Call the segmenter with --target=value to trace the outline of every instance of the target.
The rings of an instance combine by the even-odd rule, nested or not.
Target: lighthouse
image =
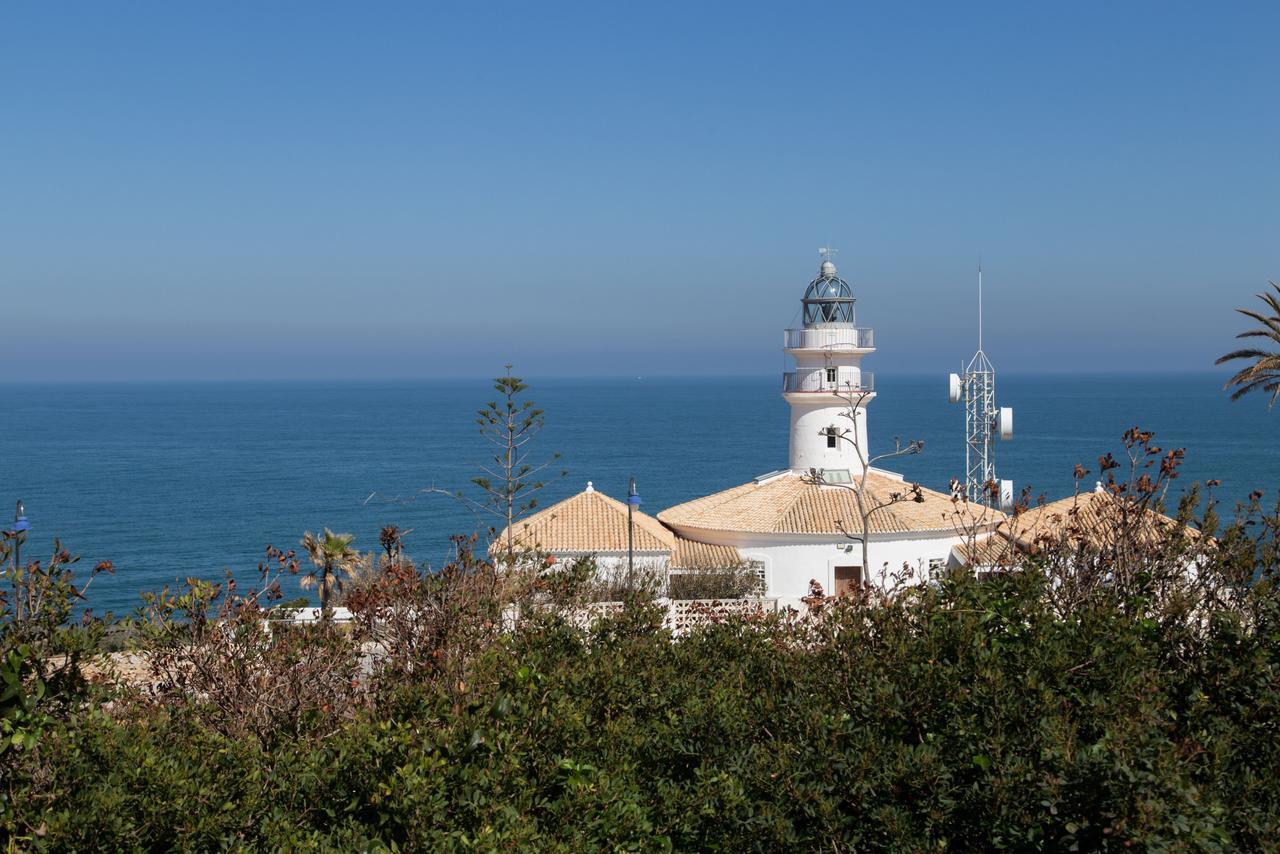
[[[947,567],[957,546],[985,536],[1006,518],[997,509],[964,505],[964,520],[957,520],[957,506],[951,495],[906,482],[902,475],[876,467],[863,471],[868,455],[866,409],[875,396],[873,376],[862,370],[862,358],[875,351],[872,329],[857,327],[852,286],[839,275],[829,250],[823,249],[817,276],[809,282],[802,299],[802,327],[784,330],[784,353],[794,366],[783,374],[782,394],[790,409],[790,456],[788,468],[761,474],[749,482],[671,507],[657,514],[658,521],[686,540],[736,549],[745,564],[758,573],[768,596],[803,598],[814,581],[834,595],[853,595],[866,584],[887,585],[925,581]],[[810,469],[822,469],[822,477],[812,477]]]
[[[866,408],[875,396],[873,377],[861,369],[862,358],[875,351],[871,329],[856,327],[853,292],[824,248],[818,273],[803,292],[803,326],[784,331],[784,352],[794,367],[784,372],[782,394],[790,408],[790,467],[769,471],[741,484],[677,504],[651,517],[635,512],[635,551],[670,575],[699,570],[745,569],[757,575],[763,595],[776,599],[778,608],[801,608],[811,601],[814,582],[834,596],[860,596],[867,584],[889,589],[939,578],[939,574],[965,565],[983,573],[1021,565],[1023,550],[1030,552],[1045,528],[1029,522],[1015,529],[1001,508],[924,487],[878,466],[864,471],[867,448]],[[520,540],[563,559],[591,555],[625,567],[628,556],[628,508],[623,502],[601,497],[589,483],[586,491],[520,522]],[[978,416],[967,419],[990,435],[1011,431],[1011,417],[996,414],[993,392],[985,393]],[[993,378],[972,382],[952,376],[952,399],[958,400],[963,389],[994,388]],[[979,340],[979,353],[966,375],[990,369]]]
[[[872,328],[857,328],[852,288],[839,274],[831,258],[832,250],[823,248],[818,274],[807,286],[802,301],[803,327],[784,330],[784,352],[794,360],[794,369],[784,372],[782,394],[790,408],[790,470],[800,472],[821,468],[828,483],[856,478],[862,471],[867,453],[866,407],[875,396],[873,375],[862,370],[861,359],[875,350]],[[851,404],[855,417],[849,418]]]

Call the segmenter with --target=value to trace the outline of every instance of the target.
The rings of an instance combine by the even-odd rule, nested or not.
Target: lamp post
[[[23,500],[18,500],[16,504],[13,531],[15,547],[15,569],[21,568],[20,557],[20,549],[24,534],[31,527],[25,515],[25,510]]]
[[[641,499],[636,490],[635,477],[630,477],[629,482],[629,487],[626,501],[628,510],[628,572],[631,577],[634,573],[633,525],[633,510],[641,504]]]
[[[16,505],[13,530],[5,532],[5,536],[12,536],[14,543],[14,566],[15,586],[17,583],[17,575],[21,568],[20,555],[20,549],[25,533],[31,527],[25,515],[24,505],[22,501],[18,500]],[[23,600],[20,591],[15,588],[14,615],[19,622],[23,621],[24,613]]]

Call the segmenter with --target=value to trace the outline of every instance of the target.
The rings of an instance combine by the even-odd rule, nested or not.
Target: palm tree
[[[326,527],[320,538],[308,531],[300,542],[319,571],[314,571],[300,579],[300,586],[305,589],[317,585],[322,612],[328,610],[332,590],[342,588],[340,573],[351,575],[359,565],[361,555],[350,546],[355,537],[351,534],[336,534]]]
[[[1280,397],[1280,352],[1250,348],[1234,351],[1218,359],[1215,364],[1219,364],[1236,359],[1253,360],[1250,364],[1228,380],[1224,388],[1236,387],[1230,398],[1235,400],[1252,391],[1260,389],[1272,394],[1267,408],[1272,407]],[[1246,309],[1237,309],[1238,312],[1258,322],[1261,326],[1239,334],[1236,338],[1263,337],[1280,344],[1280,285],[1273,281],[1269,283],[1276,293],[1263,293],[1257,295],[1266,305],[1270,315]]]

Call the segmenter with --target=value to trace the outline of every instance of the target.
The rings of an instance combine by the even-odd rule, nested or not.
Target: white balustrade
[[[874,391],[874,375],[868,372],[843,368],[828,369],[818,368],[790,371],[783,373],[783,391],[788,393],[797,392],[830,393],[857,393]]]
[[[874,348],[873,328],[839,327],[814,327],[810,328],[786,329],[784,337],[784,345],[785,349],[838,350],[869,350]]]

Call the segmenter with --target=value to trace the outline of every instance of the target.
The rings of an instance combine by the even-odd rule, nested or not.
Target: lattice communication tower
[[[982,286],[982,271],[979,265],[978,276],[978,349],[961,374],[950,374],[949,395],[952,404],[963,400],[965,408],[965,480],[962,488],[967,500],[1009,510],[1013,503],[1013,481],[997,479],[995,463],[995,443],[997,439],[1008,440],[1013,437],[1013,410],[997,407],[995,393],[995,370],[983,349]]]

